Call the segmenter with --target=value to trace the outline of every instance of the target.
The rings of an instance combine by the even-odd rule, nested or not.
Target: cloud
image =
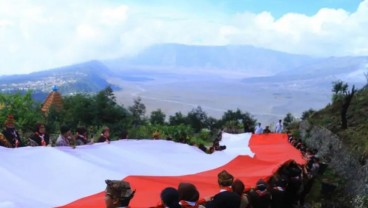
[[[273,17],[270,12],[253,13],[249,12],[237,13],[228,13],[218,10],[212,10],[207,13],[188,13],[188,8],[184,11],[172,6],[147,6],[140,4],[124,4],[123,2],[98,0],[94,1],[81,0],[47,1],[36,0],[30,1],[22,0],[0,1],[0,67],[0,74],[23,73],[76,63],[93,59],[106,59],[135,54],[146,47],[153,44],[171,42],[189,44],[214,45],[237,44],[246,44],[294,53],[323,56],[368,55],[368,4],[368,0],[363,1],[355,12],[350,13],[341,9],[322,8],[315,15],[311,16],[295,13],[289,13],[277,18]]]

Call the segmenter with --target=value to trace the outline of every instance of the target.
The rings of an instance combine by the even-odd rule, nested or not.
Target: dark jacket
[[[285,188],[281,187],[273,187],[271,191],[272,197],[271,207],[274,208],[286,208],[286,193]]]
[[[272,197],[270,192],[266,190],[262,192],[258,190],[253,190],[249,192],[248,197],[249,195],[249,200],[252,208],[270,208],[271,206],[271,201]]]
[[[7,128],[3,130],[2,133],[8,141],[12,146],[12,147],[16,147],[16,143],[18,139],[18,147],[22,147],[23,145],[21,141],[21,139],[18,132],[14,129],[11,129]]]
[[[224,191],[219,193],[214,196],[212,201],[208,202],[205,207],[208,208],[239,208],[240,206],[241,198],[236,193],[228,191]]]
[[[77,145],[83,145],[88,144],[88,140],[84,137],[80,135],[79,134],[76,138],[76,141]]]
[[[110,141],[109,138],[103,137],[105,136],[100,136],[97,142],[98,143],[102,143],[108,141]]]
[[[39,145],[37,146],[42,146],[42,139],[39,134],[38,132],[34,133],[29,139],[33,140],[33,141]],[[50,139],[49,140],[49,136],[48,134],[44,134],[44,140],[46,144],[46,146],[49,145]]]

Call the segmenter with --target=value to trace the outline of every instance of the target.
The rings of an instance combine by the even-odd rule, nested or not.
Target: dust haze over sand
[[[285,117],[286,113],[290,112],[299,117],[303,111],[310,109],[308,108],[319,109],[326,105],[330,100],[330,88],[322,89],[314,85],[312,80],[306,81],[294,81],[275,83],[247,83],[242,80],[245,77],[237,76],[229,77],[216,74],[168,74],[171,76],[164,76],[150,72],[145,78],[149,77],[151,79],[143,80],[111,79],[108,81],[119,86],[123,89],[115,92],[118,102],[126,106],[132,105],[134,98],[141,97],[147,109],[146,115],[149,116],[150,112],[159,108],[168,116],[180,111],[185,114],[200,105],[204,111],[210,116],[217,118],[221,117],[226,110],[235,110],[238,108],[244,112],[248,112],[255,116],[256,119],[266,125],[273,125],[277,120]],[[139,76],[144,76],[141,71]]]

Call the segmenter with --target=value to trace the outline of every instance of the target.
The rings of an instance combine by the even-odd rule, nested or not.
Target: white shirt
[[[260,126],[256,126],[255,130],[255,134],[262,134],[263,132],[263,128]]]
[[[278,122],[276,125],[275,132],[277,133],[281,133],[283,129],[283,126],[281,122]]]

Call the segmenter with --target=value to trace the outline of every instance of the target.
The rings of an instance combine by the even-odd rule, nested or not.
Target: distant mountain
[[[98,61],[95,60],[87,62],[68,66],[22,75],[0,76],[0,92],[11,92],[32,90],[37,100],[43,100],[46,95],[50,92],[53,85],[57,85],[59,87],[59,91],[63,94],[69,94],[85,92],[86,93],[91,93],[98,92],[110,84],[106,81],[106,77],[114,76],[115,74],[103,64]],[[119,89],[116,86],[115,89]]]
[[[359,57],[332,57],[316,60],[315,62],[307,64],[294,68],[290,70],[278,73],[272,76],[259,77],[245,78],[243,82],[252,82],[256,83],[263,82],[282,82],[296,80],[315,80],[319,79],[323,82],[340,79],[346,81],[355,83],[360,82],[365,82],[364,73],[368,72],[368,57],[361,56]],[[326,83],[330,85],[332,83],[328,82]]]
[[[274,74],[315,62],[317,58],[301,55],[290,54],[282,52],[250,46],[235,45],[223,46],[203,46],[172,44],[161,44],[152,46],[133,57],[111,60],[103,62],[109,67],[114,70],[145,69],[169,69],[173,72],[180,69],[216,70],[231,71],[239,71],[256,74]]]

